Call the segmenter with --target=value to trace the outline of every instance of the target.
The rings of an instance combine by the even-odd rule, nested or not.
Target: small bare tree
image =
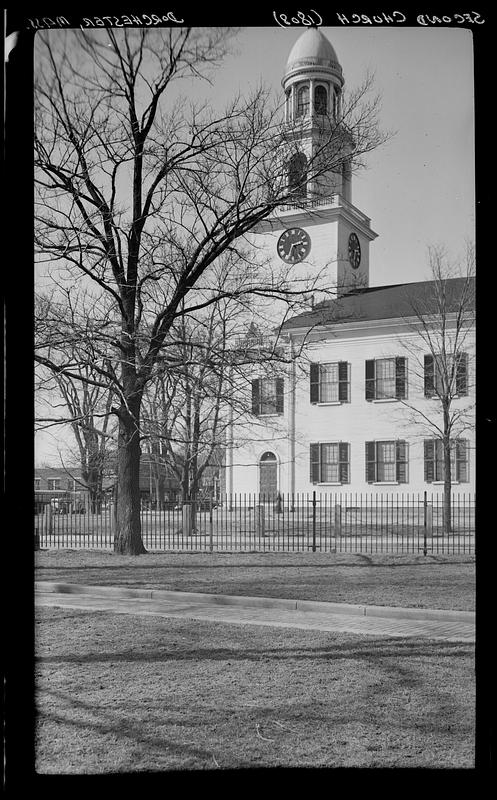
[[[468,244],[463,262],[453,264],[443,246],[433,246],[428,249],[432,278],[424,292],[406,289],[402,312],[410,335],[402,339],[403,345],[409,354],[409,374],[421,389],[425,399],[421,402],[408,399],[402,401],[410,422],[418,427],[423,435],[431,437],[425,441],[425,469],[430,473],[425,476],[428,480],[444,480],[444,531],[451,532],[451,495],[453,478],[453,465],[462,460],[464,465],[469,454],[459,452],[464,445],[460,438],[463,433],[474,428],[474,402],[471,398],[474,386],[474,344],[473,339],[475,324],[475,252],[473,244]]]
[[[99,346],[99,339],[102,333],[90,337],[88,327],[88,315],[80,319],[69,301],[62,306],[45,295],[35,297],[36,343],[36,392],[38,404],[49,410],[44,413],[39,411],[35,419],[36,430],[41,431],[64,425],[69,427],[75,440],[77,456],[81,471],[81,479],[77,482],[88,491],[90,507],[93,512],[100,511],[102,501],[104,472],[109,466],[109,454],[115,447],[115,427],[111,409],[113,398],[112,387],[101,386],[99,365],[108,370],[111,366]],[[51,368],[47,369],[44,363],[44,353],[49,353]],[[77,304],[84,307],[84,300],[80,297]],[[93,344],[91,352],[88,345],[92,338]],[[81,340],[85,342],[84,348],[79,347]]]

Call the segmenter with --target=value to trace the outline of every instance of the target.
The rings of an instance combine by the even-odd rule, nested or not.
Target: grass
[[[166,553],[137,556],[120,556],[110,552],[75,550],[50,550],[36,552],[36,580],[108,585],[241,595],[263,596],[364,604],[463,610],[475,610],[475,556],[445,556],[309,553],[222,554]]]
[[[470,645],[406,639],[222,624],[179,619],[139,617],[123,614],[39,607],[36,619],[36,668],[37,694],[36,769],[38,773],[93,773],[270,767],[396,767],[469,768],[473,767],[474,705],[473,649]]]

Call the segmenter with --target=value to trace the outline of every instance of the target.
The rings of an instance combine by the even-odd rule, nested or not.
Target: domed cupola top
[[[282,84],[285,89],[288,84],[302,77],[307,76],[311,73],[316,77],[332,79],[341,86],[344,82],[341,68],[335,50],[329,41],[318,28],[308,28],[296,41],[289,55]]]

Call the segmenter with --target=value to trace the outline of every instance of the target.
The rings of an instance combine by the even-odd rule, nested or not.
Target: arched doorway
[[[264,495],[265,500],[272,500],[277,497],[278,487],[278,464],[276,455],[270,451],[266,451],[261,457],[259,461],[259,489],[260,495]]]

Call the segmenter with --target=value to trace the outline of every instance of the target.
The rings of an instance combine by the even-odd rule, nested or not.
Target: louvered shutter
[[[284,410],[284,378],[276,378],[276,414],[283,414]]]
[[[461,353],[457,356],[456,379],[456,393],[460,396],[465,396],[468,392],[467,384],[468,360],[466,353]]]
[[[319,483],[320,479],[320,444],[310,444],[310,480],[312,484]]]
[[[467,440],[459,439],[455,441],[456,459],[455,477],[458,482],[468,482],[468,455],[469,449]]]
[[[408,446],[406,442],[400,440],[396,442],[396,480],[401,483],[408,483]]]
[[[406,399],[406,387],[407,383],[406,378],[406,357],[396,357],[395,361],[396,373],[396,399]]]
[[[434,375],[434,359],[432,355],[424,355],[424,393],[425,397],[431,397],[435,394]]]
[[[435,442],[432,440],[424,440],[424,481],[430,483],[434,481],[435,469]]]
[[[365,398],[368,402],[375,399],[375,360],[366,360],[365,365]]]
[[[350,460],[349,455],[349,443],[343,442],[339,442],[339,479],[341,483],[349,483],[350,480],[349,475],[349,464]]]
[[[318,403],[320,399],[319,394],[320,370],[320,365],[316,363],[311,363],[310,368],[310,402],[314,404]]]
[[[255,415],[259,415],[260,411],[260,380],[255,378],[252,382],[252,413]]]
[[[376,480],[376,452],[375,441],[366,442],[365,450],[366,466],[366,482],[371,483]]]
[[[348,376],[348,362],[339,362],[338,367],[338,379],[339,383],[338,388],[338,398],[340,402],[349,402],[348,387],[349,383]]]

